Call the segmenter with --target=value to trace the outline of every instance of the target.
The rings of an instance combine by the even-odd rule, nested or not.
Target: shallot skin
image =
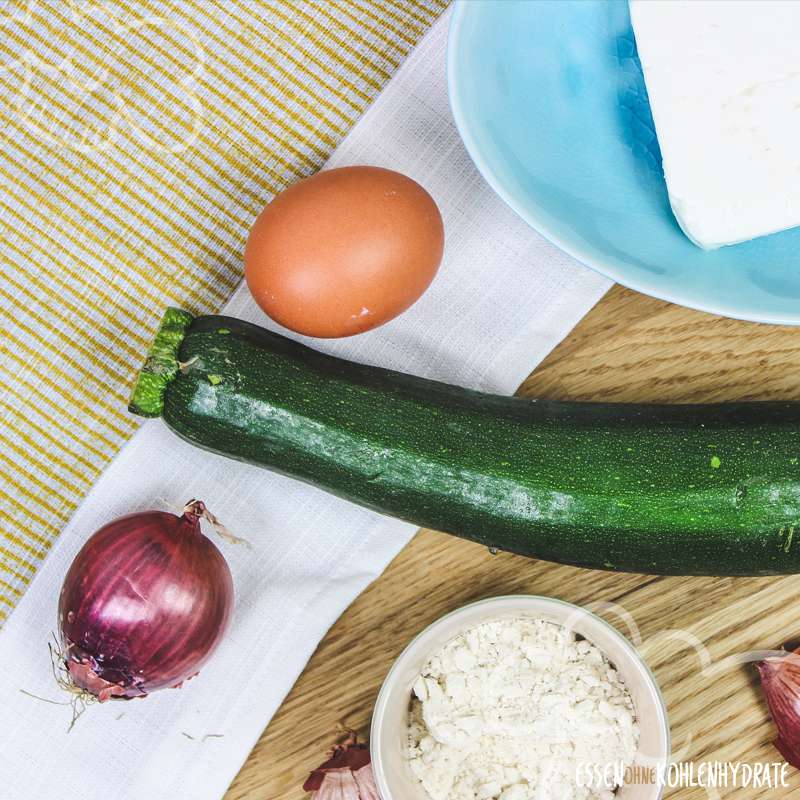
[[[104,700],[113,697],[134,698],[165,687],[174,687],[194,676],[214,651],[228,626],[233,606],[233,581],[228,565],[219,550],[200,530],[200,517],[206,510],[200,502],[188,504],[182,516],[154,510],[119,518],[97,531],[84,545],[67,572],[59,601],[59,624],[67,669],[74,684]]]

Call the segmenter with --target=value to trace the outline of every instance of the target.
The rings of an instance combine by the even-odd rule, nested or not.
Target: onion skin
[[[180,517],[167,512],[151,511],[121,517],[100,529],[87,541],[70,566],[62,588],[59,603],[59,625],[67,670],[73,683],[104,701],[111,697],[134,698],[165,687],[175,687],[196,674],[218,645],[229,623],[233,605],[233,581],[228,565],[219,550],[200,530],[200,517],[206,514],[203,503],[191,501]]]
[[[800,770],[800,656],[796,650],[780,656],[768,658],[757,663],[763,691],[772,717],[778,731],[778,738],[774,741],[775,746],[787,762]]]

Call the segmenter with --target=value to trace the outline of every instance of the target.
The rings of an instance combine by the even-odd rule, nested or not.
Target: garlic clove
[[[787,652],[786,654],[767,658],[757,664],[766,701],[778,732],[778,736],[774,745],[789,764],[800,769],[800,656],[795,652]]]
[[[304,791],[311,792],[313,800],[381,800],[378,794],[370,762],[370,754],[367,745],[358,743],[355,731],[347,731],[346,738],[330,750],[328,760],[310,774],[303,786]]]
[[[318,790],[313,795],[314,800],[361,800],[359,789],[352,771],[348,768],[341,768],[327,771]]]
[[[381,800],[375,782],[371,764],[367,764],[358,770],[354,770],[353,774],[356,784],[358,785],[360,800]]]

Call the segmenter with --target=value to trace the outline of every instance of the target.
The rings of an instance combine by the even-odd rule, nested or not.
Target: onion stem
[[[226,541],[235,545],[244,545],[252,550],[252,546],[249,541],[241,537],[237,537],[225,526],[224,526],[214,514],[208,510],[203,501],[192,499],[183,507],[183,513],[188,515],[191,514],[196,516],[209,522],[217,534]]]

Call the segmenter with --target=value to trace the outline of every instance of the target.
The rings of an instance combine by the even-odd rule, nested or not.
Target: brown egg
[[[273,320],[296,332],[315,337],[343,337],[370,330],[401,314],[423,294],[437,272],[443,254],[444,236],[441,214],[431,196],[415,181],[395,171],[369,166],[352,166],[320,172],[293,185],[272,200],[256,220],[245,248],[245,275],[250,290],[257,303]]]

